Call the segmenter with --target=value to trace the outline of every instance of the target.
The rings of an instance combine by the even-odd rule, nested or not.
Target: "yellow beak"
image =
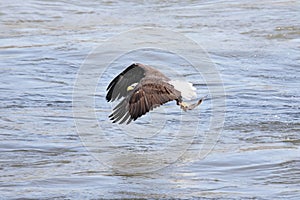
[[[127,87],[127,91],[130,91],[134,89],[134,87],[132,87],[131,85]]]

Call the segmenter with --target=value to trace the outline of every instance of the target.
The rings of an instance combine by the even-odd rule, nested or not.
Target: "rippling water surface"
[[[0,5],[0,147],[0,192],[3,199],[26,198],[46,199],[55,198],[93,199],[110,198],[149,198],[258,199],[299,199],[300,189],[300,90],[300,5],[298,1],[280,0],[268,1],[189,1],[185,3],[178,1],[158,1],[148,2],[128,1],[37,1],[1,0]],[[226,115],[223,130],[213,151],[204,159],[192,159],[183,157],[168,167],[151,173],[123,174],[104,165],[95,158],[85,147],[77,133],[72,110],[72,96],[77,73],[88,54],[107,39],[120,33],[138,27],[165,28],[183,34],[197,42],[206,50],[219,71],[226,94]],[[123,66],[118,69],[111,68],[107,76],[100,80],[96,96],[97,116],[107,135],[131,152],[154,151],[163,147],[162,145],[174,133],[179,119],[173,116],[182,116],[177,108],[170,104],[157,111],[156,117],[165,117],[164,111],[169,110],[168,119],[174,129],[168,128],[163,135],[155,134],[157,140],[144,138],[134,141],[139,146],[132,146],[132,141],[122,140],[125,136],[119,132],[113,132],[114,128],[105,118],[110,112],[110,105],[103,102],[103,90],[114,75],[120,72]],[[198,132],[201,134],[194,141],[190,151],[197,150],[202,143],[202,132],[207,129],[210,115],[210,98],[199,109],[200,115],[194,113],[181,123],[192,123],[193,117],[202,117]],[[178,61],[158,50],[149,56],[143,54],[148,63],[160,64],[169,63],[172,67]],[[192,71],[187,70],[180,74],[196,84],[199,96],[205,95],[208,86]],[[146,119],[145,125],[136,123],[148,132],[153,129]],[[107,154],[113,152],[107,146]],[[124,61],[131,62],[129,55]],[[158,56],[165,59],[158,61]]]

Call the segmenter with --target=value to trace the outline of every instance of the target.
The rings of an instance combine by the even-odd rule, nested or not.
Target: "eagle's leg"
[[[176,100],[177,105],[179,105],[181,109],[184,109],[182,110],[187,111],[188,108],[188,104],[182,101],[182,100],[181,96],[180,98]]]
[[[190,105],[185,102],[181,101],[179,102],[178,100],[177,104],[181,106],[179,107],[185,111],[194,109],[196,107],[201,104],[203,100],[206,96],[204,97],[199,100],[197,100],[199,101],[193,104],[190,104]]]

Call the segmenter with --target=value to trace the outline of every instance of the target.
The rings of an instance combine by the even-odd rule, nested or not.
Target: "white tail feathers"
[[[180,91],[183,98],[187,100],[192,100],[190,99],[196,98],[196,95],[197,97],[195,90],[196,92],[196,88],[192,86],[194,85],[193,84],[182,80],[172,80],[168,82],[172,85],[173,85],[176,90]]]

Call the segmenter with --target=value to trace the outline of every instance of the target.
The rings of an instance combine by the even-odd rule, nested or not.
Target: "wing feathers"
[[[170,79],[165,76],[157,70],[148,66],[140,64],[133,64],[128,67],[121,73],[111,81],[107,88],[106,101],[112,101],[117,100],[124,97],[120,103],[116,105],[109,117],[115,123],[125,123],[129,124],[133,120],[135,120],[148,112],[153,109],[170,101],[175,100],[178,102],[182,99],[181,92],[176,89],[173,85],[169,83]],[[138,83],[132,91],[128,92],[126,88],[134,83]]]
[[[145,84],[135,89],[131,95],[121,101],[113,110],[112,114],[109,116],[113,123],[119,122],[120,124],[125,122],[130,123],[131,120],[135,120],[148,112],[154,108],[159,106],[169,101],[175,100],[180,98],[180,93],[167,83],[163,82],[164,83],[151,83]]]
[[[159,106],[169,101],[175,100],[179,98],[180,94],[180,93],[173,88],[169,88],[173,86],[171,86],[166,83],[154,83],[156,84],[150,83],[152,84],[146,84],[139,88],[132,94],[130,99],[129,100],[129,105],[128,110],[131,116],[134,120],[141,116],[145,114],[154,108]]]

